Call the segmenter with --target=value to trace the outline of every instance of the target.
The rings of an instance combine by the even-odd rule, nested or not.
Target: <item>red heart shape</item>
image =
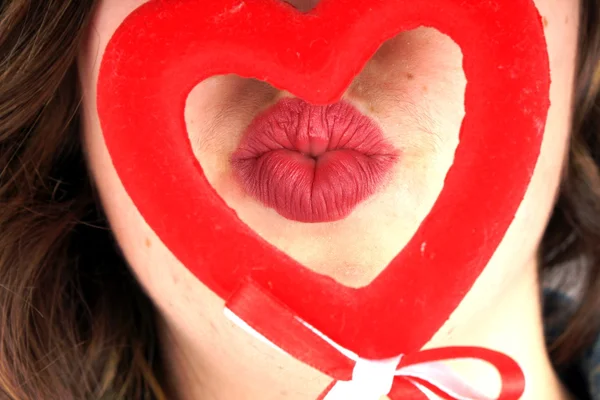
[[[525,193],[539,155],[549,104],[549,63],[541,18],[532,0],[323,0],[314,11],[303,15],[277,0],[153,0],[133,12],[115,33],[106,50],[98,84],[98,109],[107,146],[124,187],[149,225],[169,249],[196,277],[222,298],[227,299],[250,278],[304,319],[336,342],[364,358],[381,359],[419,350],[450,316],[481,273],[506,232]],[[313,103],[335,102],[384,41],[418,26],[431,26],[450,36],[462,49],[467,83],[464,118],[454,162],[437,201],[409,243],[372,283],[360,289],[348,288],[327,277],[314,273],[275,249],[243,224],[211,187],[191,149],[184,119],[184,108],[189,92],[207,77],[231,73],[260,79]]]

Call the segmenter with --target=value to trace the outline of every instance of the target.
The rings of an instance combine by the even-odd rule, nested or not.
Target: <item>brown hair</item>
[[[16,400],[147,399],[164,397],[154,376],[160,376],[154,309],[125,264],[112,237],[93,191],[85,164],[80,141],[78,107],[80,99],[76,66],[76,55],[94,7],[94,0],[13,0],[0,2],[0,392],[1,397]],[[598,66],[600,62],[600,10],[597,0],[583,0],[579,64],[573,132],[568,164],[558,202],[541,247],[542,268],[554,268],[569,260],[585,257],[591,268],[585,285],[583,302],[565,332],[552,349],[557,362],[568,363],[597,335],[600,322],[600,117]]]
[[[152,364],[156,362],[154,315],[151,303],[142,293],[118,252],[103,217],[98,210],[80,147],[78,106],[80,101],[77,72],[75,63],[79,45],[93,10],[94,0],[14,0],[0,3],[0,347],[0,393],[0,397],[18,400],[147,399],[153,398],[151,388],[157,386],[152,376]]]

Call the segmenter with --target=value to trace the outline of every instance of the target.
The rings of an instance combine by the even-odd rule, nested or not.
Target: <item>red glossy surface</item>
[[[144,4],[124,21],[109,43],[102,62],[98,86],[98,110],[105,141],[118,175],[138,210],[169,250],[205,285],[228,302],[250,281],[262,288],[267,294],[342,346],[367,359],[380,359],[416,352],[434,335],[463,299],[486,266],[509,227],[527,189],[540,152],[549,104],[549,60],[541,17],[533,0],[323,0],[310,14],[302,14],[278,0],[155,0]],[[462,48],[466,78],[465,115],[454,160],[436,203],[406,246],[370,284],[359,289],[347,287],[330,278],[311,271],[270,245],[240,220],[209,183],[191,147],[184,117],[185,102],[193,88],[208,77],[230,73],[259,79],[314,104],[335,103],[384,41],[420,26],[430,26],[449,36]],[[333,371],[304,346],[306,334],[291,323],[280,326],[248,297],[242,307],[257,318],[252,327],[290,354],[329,374]]]

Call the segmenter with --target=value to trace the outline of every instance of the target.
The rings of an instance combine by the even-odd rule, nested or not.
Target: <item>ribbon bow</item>
[[[312,326],[298,317],[255,283],[248,282],[230,298],[226,305],[225,314],[228,318],[251,335],[273,347],[319,370],[336,380],[319,396],[318,400],[379,400],[386,395],[392,400],[426,400],[440,398],[448,400],[518,400],[525,391],[525,378],[522,370],[514,360],[503,353],[480,347],[448,347],[423,350],[413,354],[402,355],[386,360],[366,360],[339,345]],[[496,397],[485,396],[467,383],[442,362],[462,359],[483,361],[495,368],[501,379],[500,394]],[[295,334],[290,336],[292,329]]]

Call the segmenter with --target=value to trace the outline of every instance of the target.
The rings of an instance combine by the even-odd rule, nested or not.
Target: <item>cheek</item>
[[[578,25],[579,9],[576,1],[566,1],[551,0],[537,2],[543,17],[548,44],[551,65],[552,83],[550,96],[551,102],[543,145],[535,174],[522,207],[526,211],[522,214],[543,220],[542,228],[552,209],[560,181],[569,145],[572,117],[574,80],[577,55]]]
[[[577,52],[577,24],[579,11],[575,2],[561,1],[539,1],[538,5],[546,23],[546,31],[550,60],[552,82],[550,95],[551,105],[549,112],[541,151],[531,183],[512,224],[478,283],[465,299],[464,310],[468,313],[494,301],[518,286],[529,285],[526,290],[531,291],[534,286],[537,291],[538,279],[534,269],[538,267],[538,257],[539,245],[553,210],[568,152],[571,127],[573,92]]]
[[[95,92],[95,86],[103,53],[110,39],[119,26],[125,19],[130,14],[137,8],[150,0],[100,0],[97,4],[94,14],[85,39],[79,53],[78,64],[81,80],[83,90],[91,94]]]
[[[85,153],[94,183],[97,187],[101,202],[119,246],[144,287],[150,288],[155,287],[156,283],[149,272],[154,265],[172,265],[177,264],[171,254],[158,246],[159,241],[152,230],[145,223],[121,184],[105,146],[96,109],[96,86],[100,65],[104,51],[112,35],[128,15],[149,0],[99,0],[92,21],[78,56],[78,68],[82,94],[82,128]]]

